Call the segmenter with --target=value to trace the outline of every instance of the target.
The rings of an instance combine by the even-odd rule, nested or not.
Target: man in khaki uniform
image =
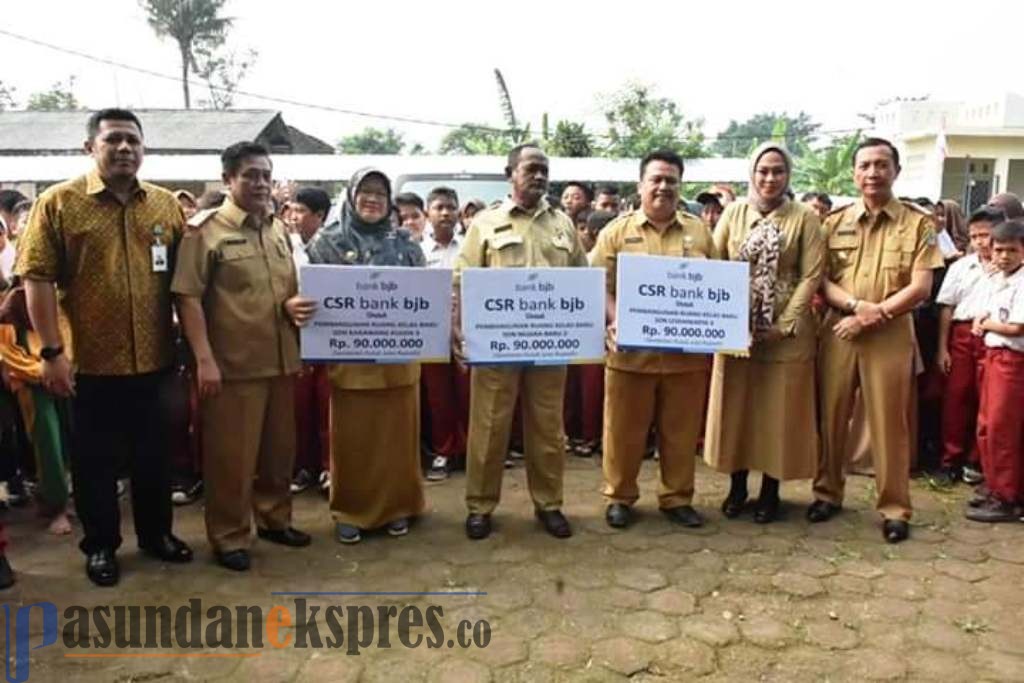
[[[297,279],[285,226],[270,213],[271,164],[267,150],[257,143],[240,142],[222,153],[223,176],[230,195],[221,207],[195,215],[181,244],[171,290],[177,295],[183,328],[195,355],[201,403],[207,534],[221,565],[240,572],[249,569],[250,517],[255,512],[260,538],[292,547],[309,545],[310,536],[291,527],[290,484],[295,450],[294,377],[300,366],[296,326],[306,323],[316,304],[297,296]]]
[[[823,328],[819,361],[822,455],[814,489],[815,500],[806,513],[811,522],[822,522],[837,514],[842,504],[845,480],[844,465],[854,393],[860,387],[866,412],[878,494],[877,507],[884,519],[883,534],[888,543],[907,539],[911,512],[908,477],[913,445],[907,407],[913,401],[914,339],[910,311],[930,295],[933,270],[944,266],[931,217],[916,206],[893,198],[892,186],[900,170],[898,150],[888,141],[871,137],[859,144],[854,157],[854,180],[863,195],[859,201],[830,213],[824,224],[828,253],[823,291],[829,310]]]
[[[604,485],[602,491],[608,501],[606,520],[611,527],[624,528],[631,522],[631,507],[639,497],[637,480],[652,422],[656,429],[660,469],[659,508],[673,521],[688,527],[700,527],[704,521],[692,506],[696,443],[703,427],[703,413],[709,378],[709,357],[702,354],[617,350],[614,345],[616,326],[616,275],[618,254],[629,253],[696,258],[716,258],[711,231],[701,219],[677,209],[684,161],[672,151],[656,151],[642,160],[638,188],[642,208],[619,217],[601,231],[590,264],[606,268],[607,312],[610,352],[606,365],[603,450]]]
[[[527,475],[536,513],[548,533],[560,538],[571,536],[571,527],[560,510],[562,503],[564,456],[562,412],[565,377],[565,366],[477,366],[471,371],[470,414],[467,449],[467,536],[472,539],[484,539],[491,531],[490,516],[498,503],[513,414],[521,387]],[[464,239],[454,272],[457,293],[461,271],[466,268],[553,267],[587,266],[586,257],[572,223],[565,214],[552,208],[545,199],[548,183],[548,159],[535,144],[517,146],[509,154],[506,174],[511,182],[511,194],[502,203],[477,213]],[[456,356],[461,353],[460,315],[456,312],[454,329]]]

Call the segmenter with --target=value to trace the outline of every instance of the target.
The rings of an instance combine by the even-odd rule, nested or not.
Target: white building
[[[894,190],[901,196],[953,199],[969,210],[981,205],[993,194],[1009,191],[1024,196],[1024,96],[1006,92],[990,99],[969,102],[911,101],[896,101],[880,105],[875,112],[875,129],[870,133],[892,140],[900,148],[903,170]]]

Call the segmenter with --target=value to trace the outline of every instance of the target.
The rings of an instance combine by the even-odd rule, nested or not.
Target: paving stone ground
[[[828,523],[810,526],[802,515],[810,496],[808,483],[784,484],[785,519],[769,526],[723,519],[718,511],[727,479],[699,466],[696,504],[710,519],[706,528],[690,532],[671,525],[656,511],[654,461],[644,463],[638,518],[632,529],[614,532],[604,524],[597,463],[572,457],[566,472],[566,509],[577,534],[563,542],[544,535],[533,518],[522,466],[508,471],[492,538],[470,543],[463,535],[462,475],[428,486],[430,511],[403,539],[374,534],[355,547],[334,543],[325,501],[313,491],[296,498],[296,525],[314,534],[313,546],[301,551],[254,543],[254,570],[238,576],[213,564],[204,536],[201,504],[176,509],[176,532],[197,548],[194,564],[168,567],[138,555],[130,527],[119,555],[124,577],[116,589],[94,589],[84,576],[82,558],[72,541],[47,536],[28,510],[7,512],[11,542],[8,553],[19,577],[16,587],[0,595],[12,608],[48,600],[62,613],[69,605],[167,605],[175,610],[200,597],[204,605],[287,607],[296,615],[295,598],[271,595],[281,591],[486,592],[485,596],[319,596],[308,598],[309,607],[319,607],[321,638],[330,636],[322,616],[330,606],[441,607],[445,640],[452,638],[460,621],[488,621],[492,637],[487,648],[403,648],[395,623],[390,629],[391,648],[367,647],[357,656],[326,648],[203,649],[194,650],[72,649],[59,642],[31,653],[29,681],[288,681],[293,680],[372,681],[807,681],[919,680],[926,681],[1024,680],[1024,524],[980,525],[961,518],[967,489],[939,493],[919,479],[912,484],[916,511],[911,541],[898,546],[884,545],[873,506],[873,481],[851,477],[844,513]],[[42,623],[39,609],[31,611],[32,645],[41,641]],[[134,658],[69,658],[67,654],[145,654]],[[281,636],[313,638],[309,629],[283,628]],[[167,653],[252,656],[165,657]],[[409,631],[432,636],[426,627]]]

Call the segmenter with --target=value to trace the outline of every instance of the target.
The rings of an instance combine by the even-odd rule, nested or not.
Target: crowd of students
[[[501,472],[525,452],[531,495],[544,530],[559,538],[573,533],[560,508],[565,453],[602,459],[607,524],[619,529],[630,525],[641,458],[659,459],[658,507],[676,524],[699,527],[705,519],[693,506],[693,464],[701,444],[708,464],[732,478],[721,512],[730,519],[746,511],[749,471],[762,472],[754,520],[769,524],[780,515],[779,481],[813,478],[815,499],[806,516],[824,522],[840,511],[845,471],[865,441],[876,477],[885,539],[895,543],[908,537],[910,469],[928,469],[936,485],[975,484],[966,517],[981,522],[1017,521],[1024,498],[1024,211],[1014,195],[1000,194],[965,218],[954,201],[898,200],[890,194],[899,170],[899,152],[887,141],[869,138],[857,150],[854,175],[863,197],[834,211],[828,194],[791,195],[789,152],[771,142],[752,153],[748,196],[738,201],[731,187],[715,185],[697,196],[699,218],[679,202],[684,163],[674,152],[653,152],[642,161],[636,196],[622,198],[619,187],[568,183],[559,197],[547,197],[547,158],[535,145],[520,145],[508,155],[509,198],[489,207],[440,186],[425,196],[393,192],[385,174],[366,168],[348,183],[338,219],[326,226],[332,199],[323,189],[273,185],[270,154],[256,143],[239,142],[221,155],[226,190],[197,197],[139,182],[143,124],[130,111],[102,110],[89,118],[87,147],[96,170],[46,191],[35,203],[11,189],[0,192],[0,270],[6,291],[0,310],[0,345],[4,390],[0,397],[0,478],[6,483],[5,505],[20,505],[32,495],[52,534],[70,534],[70,496],[83,526],[87,576],[100,586],[118,581],[119,497],[129,479],[140,549],[164,561],[190,562],[193,551],[171,533],[171,507],[205,499],[207,531],[216,559],[228,569],[248,570],[252,516],[260,539],[299,548],[311,538],[291,525],[291,495],[315,486],[328,496],[338,542],[356,543],[368,529],[400,537],[426,508],[422,478],[439,482],[465,465],[468,538],[486,538],[500,494]],[[495,267],[599,266],[607,269],[609,349],[607,365],[468,369],[462,357],[459,296],[453,296],[453,360],[446,364],[384,366],[300,364],[296,328],[308,323],[317,304],[299,295],[298,271],[306,263],[446,268]],[[751,262],[751,350],[746,356],[627,352],[615,348],[614,275],[619,252],[637,252]],[[0,587],[14,582],[5,557],[0,564]]]

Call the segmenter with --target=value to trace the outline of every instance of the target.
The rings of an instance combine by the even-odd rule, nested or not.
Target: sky
[[[808,112],[827,131],[845,131],[864,125],[857,113],[872,111],[877,102],[895,97],[926,96],[939,100],[967,100],[1008,91],[1024,93],[1024,70],[1017,36],[1024,36],[1024,2],[992,0],[917,2],[854,0],[701,3],[655,0],[640,3],[570,0],[367,2],[229,0],[226,13],[236,19],[228,43],[237,50],[257,49],[259,58],[240,88],[249,92],[330,107],[454,124],[467,121],[502,126],[493,68],[502,69],[519,119],[538,131],[542,115],[584,121],[592,132],[603,133],[602,102],[628,82],[641,82],[677,102],[686,116],[703,118],[710,138],[730,123],[763,112]],[[174,76],[180,67],[175,43],[155,37],[137,0],[9,2],[5,2],[2,29],[111,61]],[[85,106],[182,107],[180,84],[99,63],[0,35],[0,81],[16,87],[16,99],[23,105],[29,94],[74,75],[76,96]],[[367,126],[398,128],[408,140],[434,148],[448,128],[347,115],[239,96],[235,107],[281,109],[287,122],[332,143]]]

